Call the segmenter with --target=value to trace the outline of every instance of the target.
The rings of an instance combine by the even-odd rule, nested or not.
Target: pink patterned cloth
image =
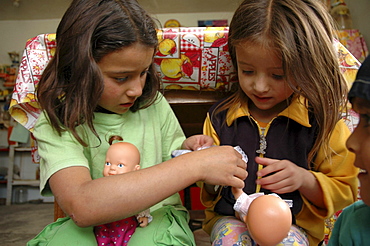
[[[344,30],[337,30],[338,34],[339,40],[341,43],[343,45],[349,50],[351,54],[355,57],[361,62],[363,62],[367,56],[368,55],[368,51],[366,43],[363,37],[363,36],[358,29],[348,29]]]
[[[107,246],[111,245],[118,246],[126,246],[136,229],[138,222],[135,216],[134,216],[118,221],[97,226],[94,227],[94,232],[97,240],[98,246]]]

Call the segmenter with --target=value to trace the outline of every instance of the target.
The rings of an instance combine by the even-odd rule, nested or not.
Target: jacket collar
[[[278,114],[278,116],[284,116],[289,118],[306,127],[311,127],[311,124],[309,122],[309,118],[308,114],[307,103],[304,97],[296,97],[292,99],[291,103],[288,107]],[[251,117],[248,107],[248,103],[245,104],[239,104],[231,106],[227,113],[226,121],[228,126],[230,126],[237,118],[245,116]]]

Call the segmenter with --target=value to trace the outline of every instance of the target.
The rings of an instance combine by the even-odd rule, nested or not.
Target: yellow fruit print
[[[51,48],[50,50],[50,54],[53,58],[54,57],[56,49],[57,48]]]
[[[348,66],[353,66],[357,64],[357,62],[355,58],[350,54],[347,54],[345,57],[346,64],[350,65]]]
[[[348,50],[343,47],[345,46],[340,46],[338,50],[341,54],[345,55],[349,53],[349,51]]]
[[[182,86],[177,84],[171,84],[169,85],[168,85],[164,88],[167,89],[174,89],[178,90],[182,89]]]
[[[163,30],[157,29],[157,35],[158,43],[162,42],[163,38]]]
[[[352,84],[356,77],[356,75],[358,71],[357,69],[346,68],[344,71],[342,71],[343,76],[345,79],[349,88],[353,85]]]
[[[208,27],[205,29],[204,36],[204,41],[209,43],[213,43],[216,40],[225,36],[225,28],[223,27]]]
[[[181,58],[179,58],[163,59],[160,65],[160,68],[163,74],[168,77],[171,78],[180,78],[184,76],[184,74],[182,70],[182,65],[186,62],[191,63],[190,58],[183,54],[181,54]]]
[[[9,108],[11,108],[15,105],[19,104],[18,103],[15,99],[11,99],[10,103]]]
[[[181,89],[186,90],[192,90],[195,91],[193,90],[197,91],[197,89],[193,86],[185,86]]]
[[[158,48],[159,52],[163,55],[171,55],[176,52],[176,42],[174,40],[170,39],[164,39],[159,43]]]
[[[56,34],[54,33],[50,34],[48,34],[47,39],[50,41],[54,41],[56,38]]]
[[[32,93],[27,93],[26,97],[25,97],[21,99],[21,103],[28,102],[36,101],[36,98],[34,94]]]
[[[11,113],[12,117],[22,125],[26,125],[26,124],[28,121],[28,117],[26,113],[22,110],[18,108],[13,108],[12,112]]]

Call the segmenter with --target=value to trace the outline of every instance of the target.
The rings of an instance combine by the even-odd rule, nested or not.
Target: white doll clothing
[[[247,195],[244,191],[236,201],[233,208],[234,208],[235,211],[238,212],[241,219],[245,217],[247,214],[249,207],[253,200],[257,198],[258,197],[263,196],[264,194],[263,192],[251,194],[252,195]]]

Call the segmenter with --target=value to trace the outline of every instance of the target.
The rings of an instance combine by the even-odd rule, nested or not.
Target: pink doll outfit
[[[145,210],[137,215],[138,216],[133,216],[117,221],[97,226],[94,227],[94,232],[97,242],[98,246],[107,246],[111,245],[118,246],[126,246],[131,238],[136,229],[139,224],[137,218],[142,217],[148,217],[148,223],[152,222],[152,217],[149,213],[149,210]]]
[[[94,229],[94,231],[98,245],[105,245],[103,246],[112,245],[123,246],[127,245],[129,241],[136,229],[138,222],[135,216],[131,216],[122,220],[97,226]]]

